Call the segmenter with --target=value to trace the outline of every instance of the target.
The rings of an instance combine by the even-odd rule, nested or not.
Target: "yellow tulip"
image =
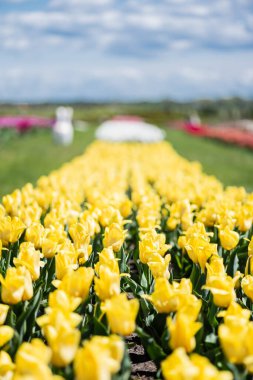
[[[127,300],[127,293],[122,293],[109,299],[107,299],[101,307],[102,312],[105,312],[107,317],[110,328],[112,332],[118,334],[127,336],[135,331],[135,321],[139,308],[139,301],[136,299]]]
[[[64,367],[70,364],[73,360],[75,356],[80,342],[81,334],[79,330],[63,325],[56,327],[49,325],[44,328],[45,335],[49,345],[52,350],[52,362],[55,366],[60,367]]]
[[[8,245],[9,243],[13,243],[17,241],[20,237],[26,227],[25,225],[18,217],[14,216],[14,217],[7,216],[5,217],[1,217],[0,220],[0,240],[2,240],[3,245]]]
[[[87,261],[88,257],[88,249],[90,242],[90,232],[87,224],[83,223],[75,223],[74,225],[73,223],[69,229],[69,233],[73,241],[76,248],[79,252],[84,254],[85,261]]]
[[[251,312],[250,314],[250,310],[242,308],[238,303],[234,302],[233,302],[229,305],[228,309],[220,312],[218,314],[219,317],[223,317],[224,319],[225,324],[229,324],[231,322],[238,323],[238,322],[247,324],[250,318]]]
[[[65,291],[58,289],[56,291],[50,292],[48,300],[49,306],[51,308],[57,308],[71,312],[75,310],[80,304],[83,300],[79,297],[73,297],[68,294]]]
[[[9,310],[9,306],[4,304],[0,304],[0,326],[4,324],[5,321]]]
[[[198,368],[193,364],[183,348],[176,348],[171,355],[169,355],[166,359],[161,362],[161,366],[163,377],[167,380],[195,380],[198,375]]]
[[[248,323],[248,329],[246,337],[245,342],[244,342],[247,349],[247,354],[243,361],[243,363],[246,367],[250,374],[253,374],[253,349],[252,345],[253,337],[253,323],[252,321]]]
[[[166,239],[165,235],[163,234],[159,234],[154,230],[150,230],[152,231],[148,232],[144,235],[139,243],[139,251],[140,261],[145,264],[147,264],[153,253],[157,253],[162,256],[166,255],[165,254],[171,246],[165,243]]]
[[[148,266],[151,271],[152,274],[155,279],[160,277],[164,277],[168,279],[170,276],[169,268],[168,267],[171,260],[171,255],[169,254],[167,254],[164,258],[160,255],[158,253],[154,253],[152,254],[151,254],[148,262],[147,263]]]
[[[14,334],[14,331],[12,327],[5,325],[1,326],[0,327],[0,347],[4,346],[9,340],[11,340]]]
[[[1,352],[0,350],[0,378],[3,380],[8,380],[13,378],[13,372],[15,368],[15,364],[13,363],[11,358],[8,353],[2,350]]]
[[[180,282],[173,281],[172,286],[173,284],[173,288],[179,293],[184,294],[191,294],[192,290],[192,284],[190,278],[181,278]]]
[[[101,266],[105,266],[109,267],[111,271],[119,274],[120,273],[119,270],[118,259],[116,259],[113,251],[112,247],[108,247],[110,248],[104,248],[99,254],[99,262],[95,264],[95,270],[98,275],[99,275],[100,269]]]
[[[13,216],[17,216],[18,210],[20,207],[22,203],[22,195],[20,190],[18,189],[16,189],[10,194],[5,195],[2,200],[3,205],[5,208],[8,214]]]
[[[194,350],[196,345],[195,335],[203,325],[199,322],[195,322],[185,314],[181,312],[178,312],[173,320],[171,317],[167,318],[167,324],[170,334],[170,346],[173,350],[182,346],[188,353]]]
[[[170,216],[167,221],[167,227],[170,229],[174,230],[178,224],[182,223],[182,228],[184,231],[188,229],[193,223],[192,205],[190,204],[189,200],[185,199],[186,200],[181,200],[176,202],[171,205],[170,210]]]
[[[39,222],[42,213],[42,209],[41,209],[36,201],[34,201],[32,205],[21,206],[20,210],[19,208],[18,216],[27,227],[31,225],[32,223]]]
[[[91,268],[81,267],[74,271],[70,271],[65,274],[62,281],[58,281],[54,282],[54,283],[58,289],[63,290],[69,295],[73,297],[80,297],[84,301],[88,296],[93,279],[94,275],[94,270]]]
[[[124,353],[124,344],[120,337],[113,335],[107,337],[97,336],[93,336],[90,341],[84,341],[83,347],[79,348],[75,357],[74,362],[74,367],[75,375],[77,380],[110,380],[113,374],[116,374],[120,369],[121,363]]]
[[[190,356],[191,362],[194,366],[195,365],[198,370],[198,374],[195,379],[196,380],[232,380],[233,376],[231,372],[227,371],[220,371],[213,365],[210,362],[206,357],[198,355],[199,354],[193,354]]]
[[[97,277],[96,276],[94,280],[95,284],[94,288],[97,295],[100,299],[100,300],[104,300],[113,296],[120,294],[120,276],[118,273],[114,272],[107,266],[101,265],[99,269],[99,278]]]
[[[56,278],[60,280],[61,280],[68,271],[69,270],[78,268],[77,259],[77,255],[76,253],[68,252],[62,251],[64,252],[60,252],[55,255],[55,270]]]
[[[226,275],[226,271],[223,262],[223,258],[217,255],[213,255],[210,260],[209,263],[206,263],[207,274],[207,278],[206,282],[207,284],[209,283],[209,279],[213,276],[222,276]]]
[[[41,246],[43,255],[47,258],[51,258],[55,256],[59,249],[59,245],[61,241],[62,237],[57,231],[46,229],[42,240],[42,244]]]
[[[249,256],[253,256],[253,236],[252,236],[248,246],[248,254]]]
[[[158,313],[169,313],[178,309],[179,303],[179,299],[175,293],[173,286],[170,284],[166,278],[157,278],[155,282],[154,291],[151,295],[145,295],[146,300],[147,299],[153,304],[156,309]]]
[[[26,241],[33,243],[36,249],[38,249],[42,247],[42,245],[45,229],[43,225],[38,222],[34,222],[26,229],[25,238]]]
[[[239,235],[236,231],[230,230],[229,226],[227,226],[223,229],[219,229],[219,236],[221,244],[224,249],[229,250],[234,249],[237,245],[239,241]]]
[[[6,278],[0,277],[0,281],[2,284],[1,294],[3,302],[9,304],[15,304],[21,301],[25,301],[31,299],[33,295],[33,290],[32,279],[29,271],[25,267],[14,268],[11,267],[6,271]]]
[[[198,237],[198,238],[193,237],[189,239],[188,239],[187,243],[184,248],[186,249],[187,253],[190,258],[194,263],[198,263],[200,265],[202,272],[204,272],[206,265],[208,259],[213,255],[217,255],[217,246],[216,244],[212,244],[208,242],[203,238],[202,237]]]
[[[237,225],[240,231],[241,232],[245,232],[249,230],[251,228],[252,224],[252,214],[248,208],[246,204],[244,205],[242,205],[241,209],[237,216]]]
[[[25,242],[21,244],[19,248],[19,252],[17,258],[14,258],[13,262],[16,267],[21,266],[23,266],[27,268],[31,275],[33,281],[35,281],[39,278],[40,274],[40,267],[44,264],[40,261],[41,255],[40,251],[37,251],[34,246],[33,243],[27,242]]]
[[[245,343],[247,337],[248,331],[248,327],[245,323],[240,320],[233,320],[235,321],[230,321],[225,324],[219,325],[218,330],[218,334],[221,346],[223,351],[227,358],[231,363],[238,364],[242,364],[245,357],[247,353],[247,349]]]
[[[179,248],[183,250],[183,254],[185,251],[185,247],[187,243],[187,240],[185,236],[184,235],[180,235],[182,236],[179,236],[177,243],[178,243]]]
[[[130,199],[126,198],[125,198],[123,202],[120,204],[120,208],[119,209],[121,214],[123,218],[126,218],[131,214],[132,210],[133,203]]]
[[[93,237],[100,232],[101,229],[97,219],[98,219],[97,215],[91,210],[85,210],[80,216],[79,220],[81,221],[79,222],[86,225],[88,230],[91,237]],[[70,223],[69,224],[70,226]]]
[[[244,292],[251,301],[253,301],[253,276],[249,275],[248,275],[244,277],[241,282],[241,286]]]
[[[122,222],[122,217],[119,210],[114,207],[106,205],[106,206],[103,207],[101,211],[101,215],[99,216],[99,220],[100,224],[104,227],[110,226],[112,223],[121,224]]]
[[[22,343],[17,352],[15,360],[16,365],[15,378],[22,379],[35,379],[40,380],[49,379],[49,380],[53,379],[52,373],[48,365],[51,359],[51,352],[50,348],[45,345],[40,339],[34,339],[29,343]]]
[[[167,221],[166,224],[169,230],[175,230],[177,226],[180,222],[180,219],[175,217],[171,215],[170,216]]]
[[[36,319],[37,324],[42,328],[44,334],[46,335],[46,329],[48,326],[52,326],[56,329],[64,328],[65,329],[73,329],[79,325],[82,319],[82,316],[76,313],[72,312],[71,313],[68,309],[58,308],[59,307],[52,308],[50,307],[46,309],[46,314],[45,314],[41,316]]]
[[[112,247],[112,248],[114,252],[118,252],[121,248],[124,242],[125,238],[125,234],[123,228],[117,223],[112,223],[111,225],[105,228],[105,233],[103,241],[103,244],[105,248]]]
[[[183,313],[188,316],[187,317],[193,321],[195,321],[197,318],[200,312],[202,305],[202,301],[192,294],[184,294],[186,295],[181,294],[180,296],[179,294],[179,306],[178,308],[179,312]]]
[[[212,277],[208,278],[208,282],[206,286],[203,286],[203,290],[204,289],[210,290],[213,296],[213,301],[216,306],[223,307],[227,307],[235,300],[234,281],[230,276],[210,276]]]

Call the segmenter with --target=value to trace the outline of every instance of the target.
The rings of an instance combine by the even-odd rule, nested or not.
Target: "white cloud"
[[[121,98],[140,98],[173,96],[179,97],[226,94],[248,94],[252,91],[253,33],[253,4],[247,0],[214,0],[210,3],[199,0],[67,0],[51,0],[35,7],[30,0],[29,7],[15,4],[0,14],[0,88],[0,100],[7,96],[27,98],[33,94],[35,99],[64,96],[68,97]],[[15,74],[15,67],[19,67],[21,71]]]
[[[71,8],[75,7],[79,7],[96,6],[103,6],[111,4],[114,1],[112,0],[50,0],[49,2],[49,6],[51,7],[55,7],[59,8],[66,7]]]

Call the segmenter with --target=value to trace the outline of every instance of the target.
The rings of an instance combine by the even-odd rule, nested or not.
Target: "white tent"
[[[155,142],[160,141],[164,139],[164,131],[154,125],[143,122],[141,119],[128,117],[122,118],[116,118],[105,122],[100,125],[96,132],[96,138],[102,140],[117,142],[128,141],[151,142]]]

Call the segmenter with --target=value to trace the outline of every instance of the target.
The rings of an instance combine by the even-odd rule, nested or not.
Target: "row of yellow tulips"
[[[195,380],[214,380],[247,379],[253,372],[253,331],[252,312],[253,290],[253,242],[252,233],[253,211],[253,194],[248,194],[244,188],[224,188],[216,178],[204,174],[199,163],[187,161],[178,155],[168,143],[142,144],[127,144],[94,142],[84,154],[48,176],[40,177],[35,188],[30,184],[3,197],[0,207],[0,271],[1,293],[0,316],[0,378],[5,379],[56,379],[101,380],[130,378],[131,366],[127,349],[129,336],[135,332],[140,338],[147,353],[157,366],[157,378]]]

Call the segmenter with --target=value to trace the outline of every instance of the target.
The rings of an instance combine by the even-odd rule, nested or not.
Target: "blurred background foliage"
[[[219,122],[253,118],[253,101],[236,98],[215,101],[205,100],[183,103],[168,101],[153,103],[146,102],[138,103],[83,104],[79,103],[68,104],[74,108],[74,121],[86,121],[86,128],[82,131],[76,130],[73,144],[66,147],[53,144],[51,130],[34,129],[21,135],[13,130],[0,130],[0,196],[12,191],[28,182],[36,183],[37,178],[57,168],[65,162],[82,153],[87,145],[93,140],[96,127],[102,122],[116,115],[122,114],[139,115],[146,121],[157,125],[166,131],[166,138],[180,154],[190,160],[197,160],[201,162],[206,173],[215,175],[226,185],[245,186],[248,191],[253,191],[253,151],[248,149],[205,138],[191,136],[182,131],[171,128],[172,121],[184,120],[190,116],[193,112],[197,112],[203,123],[209,123],[214,124]],[[57,104],[37,104],[29,105],[25,104],[15,105],[1,104],[0,109],[0,115],[34,115],[54,118]]]

